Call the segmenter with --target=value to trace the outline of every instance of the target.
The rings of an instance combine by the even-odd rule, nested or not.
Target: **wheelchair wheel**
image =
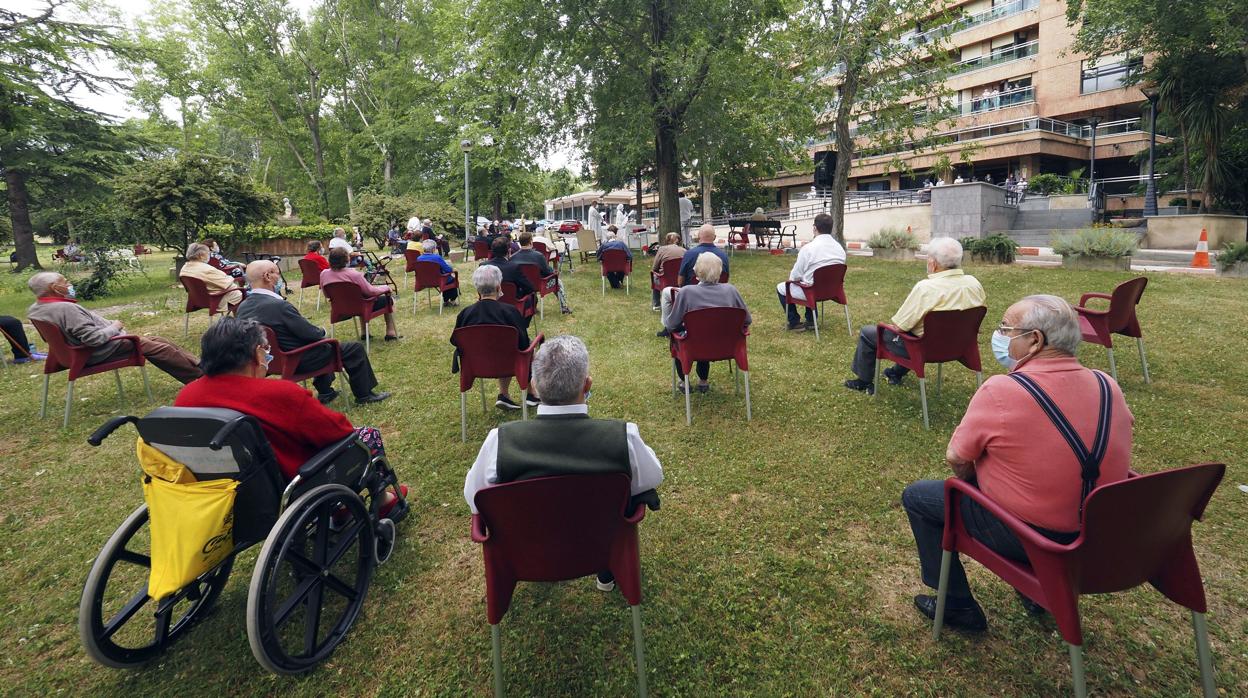
[[[150,571],[150,538],[148,508],[143,504],[132,513],[112,535],[94,562],[84,587],[79,610],[79,628],[81,640],[88,654],[99,663],[116,668],[133,668],[151,660],[163,652],[170,643],[208,613],[228,580],[234,557],[228,558],[220,565],[158,605],[147,596],[147,584]]]
[[[247,626],[250,645],[257,661],[274,673],[291,674],[306,672],[331,655],[360,613],[375,568],[374,525],[360,496],[344,485],[328,484],[314,488],[290,505],[278,520],[262,547],[252,576],[248,599]]]

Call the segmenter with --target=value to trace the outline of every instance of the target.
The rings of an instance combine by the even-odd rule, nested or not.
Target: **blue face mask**
[[[1009,348],[1014,338],[1010,338],[999,330],[993,332],[991,342],[993,353],[998,362],[1008,370],[1012,370],[1018,362],[1009,355]]]
[[[264,360],[264,364],[266,369],[267,369],[275,357],[270,353],[266,352]]]
[[[280,295],[285,295],[286,284],[280,277],[276,285],[276,292]]]
[[[67,286],[66,293],[67,298],[76,298],[76,288],[71,284]]]

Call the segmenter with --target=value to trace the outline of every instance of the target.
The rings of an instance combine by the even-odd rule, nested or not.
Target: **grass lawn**
[[[650,689],[657,695],[1064,695],[1070,687],[1066,650],[1051,620],[1027,618],[1009,587],[973,563],[967,569],[991,627],[979,638],[948,632],[937,645],[909,598],[922,590],[913,543],[898,496],[915,479],[945,477],[944,450],[974,388],[974,375],[956,365],[946,371],[944,392],[930,397],[932,431],[923,431],[916,380],[883,390],[878,400],[844,389],[852,347],[839,307],[830,306],[822,336],[785,334],[773,286],[787,274],[792,257],[736,256],[732,276],[755,314],[750,346],[753,422],[746,422],[743,397],[733,394],[726,365],[712,367],[712,393],[694,397],[694,427],[685,427],[683,399],[670,396],[667,343],[656,338],[644,264],[632,275],[633,289],[600,295],[596,265],[566,276],[573,316],[560,316],[553,296],[541,332],[578,334],[590,346],[594,415],[634,420],[664,465],[663,506],[642,523],[643,592]],[[421,306],[413,318],[410,292],[401,298],[400,343],[374,343],[373,362],[391,401],[349,412],[354,423],[377,426],[415,504],[392,560],[377,573],[361,618],[332,659],[304,678],[275,677],[263,671],[250,655],[245,628],[246,596],[255,550],[241,556],[216,612],[145,670],[124,673],[95,665],[81,651],[76,628],[77,603],[91,561],[115,527],[142,501],[130,431],[92,450],[84,439],[118,409],[111,379],[83,379],[70,430],[58,429],[66,380],[54,377],[49,420],[38,421],[39,368],[25,365],[0,376],[6,398],[0,408],[0,487],[7,499],[0,521],[0,693],[147,695],[488,695],[491,686],[481,553],[469,539],[462,479],[488,429],[508,416],[469,398],[469,444],[459,442],[459,408],[447,341],[455,316]],[[1246,281],[1154,274],[1140,308],[1154,383],[1144,385],[1137,355],[1128,343],[1118,353],[1121,382],[1136,421],[1133,465],[1142,473],[1203,461],[1225,461],[1231,468],[1194,535],[1210,604],[1209,618],[1219,687],[1225,695],[1248,695],[1248,497],[1235,486],[1248,480],[1248,372],[1243,363]],[[634,692],[631,631],[626,602],[581,580],[559,585],[522,584],[502,626],[507,685],[512,695],[627,696]],[[1096,695],[1196,696],[1199,680],[1188,614],[1150,588],[1082,600],[1088,681]],[[1083,291],[1106,291],[1129,275],[1020,267],[970,267],[987,289],[990,307],[980,341],[988,373],[1000,372],[988,349],[988,331],[1009,304],[1028,293],[1050,292],[1075,301]],[[182,339],[182,295],[162,272],[169,258],[155,256],[149,278],[137,277],[116,297],[90,304],[139,333],[160,334],[195,348],[208,317],[197,312],[188,341]],[[852,257],[846,283],[856,327],[889,318],[924,268]],[[30,299],[7,274],[0,282],[0,312],[23,316]],[[124,372],[130,411],[146,412],[138,371]],[[155,369],[151,379],[159,404],[170,404],[179,385]],[[1107,369],[1105,350],[1086,345],[1079,354],[1088,366]],[[327,311],[305,301],[304,312],[324,323]],[[475,264],[459,264],[466,285]]]

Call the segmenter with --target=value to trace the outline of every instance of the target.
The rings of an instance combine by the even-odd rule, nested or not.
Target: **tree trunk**
[[[679,206],[679,160],[676,139],[676,128],[664,118],[660,116],[656,123],[656,158],[657,186],[659,197],[659,233],[676,231],[682,233]]]
[[[704,168],[702,175],[702,189],[703,221],[710,221],[713,217],[712,194],[714,173],[708,168]]]
[[[833,173],[830,211],[834,220],[833,237],[843,246],[845,245],[844,232],[844,222],[845,204],[848,176],[852,163],[854,143],[848,127],[859,84],[858,71],[862,69],[859,65],[846,70],[836,114],[835,124],[836,164]]]
[[[642,171],[638,169],[635,180],[636,194],[636,202],[637,222],[639,225],[643,224],[643,203],[642,180]]]
[[[388,149],[384,152],[383,163],[383,190],[388,195],[392,194],[393,156]]]
[[[16,264],[14,272],[19,272],[27,268],[42,269],[37,256],[34,241],[34,235],[29,213],[29,196],[26,186],[24,174],[12,168],[6,168],[5,177],[7,188],[7,196],[16,254]]]
[[[494,190],[492,196],[492,220],[501,220],[502,216],[502,172],[497,168],[492,168],[490,173],[491,177],[491,182]]]
[[[325,186],[326,176],[323,147],[322,141],[319,129],[319,116],[315,114],[310,114],[307,119],[312,143],[316,173],[315,183],[321,207],[320,213],[328,219],[330,216],[327,191]]]

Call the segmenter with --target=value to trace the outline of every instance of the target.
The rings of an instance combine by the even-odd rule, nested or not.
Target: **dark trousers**
[[[347,374],[353,396],[359,398],[370,394],[378,384],[363,343],[355,342],[344,342],[340,344],[344,368]],[[332,357],[332,350],[327,346],[323,346],[306,353],[300,362],[297,370],[302,373],[315,370],[328,364]],[[311,379],[317,392],[323,394],[331,391],[334,380],[334,374],[325,374]]]
[[[787,312],[787,321],[790,326],[796,325],[801,322],[796,304],[787,304],[783,294],[776,292],[781,305]],[[811,308],[805,306],[805,324],[810,325],[814,325],[814,316]]]
[[[874,383],[876,366],[877,328],[876,324],[861,327],[859,340],[856,347],[852,365],[852,370],[859,380],[870,383]],[[891,331],[885,330],[884,340],[889,351],[903,357],[909,357],[901,338]],[[909,370],[905,368],[897,366],[894,371],[898,377],[904,376]]]
[[[443,292],[442,294],[444,302],[449,302],[454,301],[458,298],[459,294],[458,288],[452,288]]]
[[[902,505],[909,519],[918,552],[923,583],[934,589],[938,588],[945,514],[944,482],[939,480],[920,480],[906,487],[902,494]],[[961,514],[967,530],[971,536],[999,554],[1012,560],[1026,562],[1027,556],[1016,536],[998,519],[971,499],[964,497],[960,501]],[[948,596],[953,608],[969,606],[972,596],[960,558],[954,554],[951,563],[948,584]],[[1037,531],[1058,543],[1067,544],[1077,538],[1077,533],[1059,533],[1036,528]]]
[[[11,347],[13,355],[15,359],[22,358],[28,356],[30,344],[24,331],[23,325],[21,321],[11,316],[0,316],[0,327],[4,332]]]
[[[694,365],[695,372],[700,380],[704,381],[708,379],[710,362],[704,361],[696,361]],[[683,372],[682,367],[679,361],[673,360],[677,374],[682,380],[686,377]]]
[[[607,279],[611,287],[617,289],[621,287],[625,276],[625,272],[606,272]]]

